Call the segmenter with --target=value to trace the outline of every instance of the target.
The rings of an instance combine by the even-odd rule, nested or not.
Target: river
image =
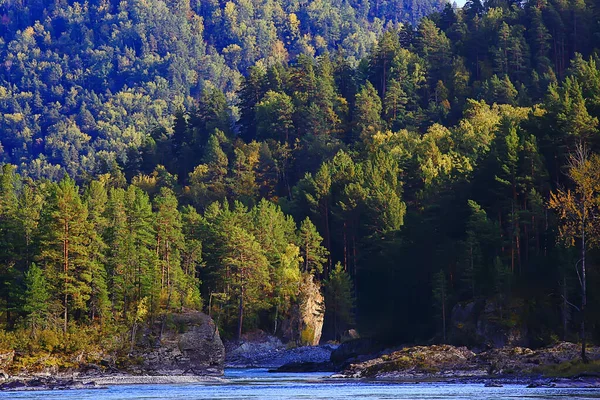
[[[106,389],[26,392],[0,392],[0,399],[41,400],[66,399],[89,400],[132,400],[177,399],[187,400],[254,399],[276,400],[293,399],[351,399],[355,400],[364,399],[372,400],[395,399],[434,399],[438,400],[451,399],[455,400],[462,399],[484,400],[509,399],[600,399],[600,389],[573,389],[527,388],[522,385],[506,385],[502,387],[485,387],[481,384],[420,383],[416,384],[334,380],[328,379],[328,374],[323,373],[281,374],[269,374],[266,370],[255,369],[251,370],[226,370],[225,382],[219,383],[152,385],[120,385],[110,386]]]

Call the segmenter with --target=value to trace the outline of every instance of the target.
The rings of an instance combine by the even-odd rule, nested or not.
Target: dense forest
[[[65,335],[117,332],[132,338],[142,322],[162,313],[194,308],[210,312],[229,338],[257,327],[273,333],[313,281],[322,286],[326,298],[325,339],[341,339],[348,327],[395,343],[446,339],[446,321],[454,305],[487,298],[499,307],[501,324],[526,324],[532,345],[539,346],[561,339],[577,340],[582,331],[600,337],[599,255],[600,169],[599,145],[600,70],[597,45],[600,41],[600,4],[595,2],[472,0],[462,8],[421,1],[310,2],[112,1],[7,1],[0,4],[0,161],[0,321],[4,327],[0,342],[7,346],[55,348]]]

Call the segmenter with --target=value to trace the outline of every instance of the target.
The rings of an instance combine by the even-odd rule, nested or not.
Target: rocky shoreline
[[[60,377],[30,375],[10,377],[6,382],[0,384],[0,391],[31,391],[54,390],[95,389],[105,389],[109,386],[118,385],[161,384],[180,384],[210,382],[224,382],[224,378],[220,377],[189,375],[141,375],[119,374],[107,374],[100,376],[82,376]]]
[[[523,384],[533,387],[600,387],[600,374],[593,372],[585,372],[570,376],[550,376],[554,374],[568,374],[568,368],[578,365],[580,347],[576,344],[564,342],[551,347],[535,350],[519,347],[509,347],[476,353],[466,348],[447,345],[418,346],[408,347],[360,362],[351,363],[342,371],[333,376],[337,378],[367,379],[410,382],[427,381],[441,381],[453,383],[469,383],[476,382],[490,385]],[[600,360],[600,348],[592,347],[587,350],[591,361]]]
[[[361,341],[346,343],[340,346],[328,345],[291,348],[272,336],[264,335],[259,338],[249,338],[242,342],[225,343],[226,353],[225,366],[229,368],[267,368],[274,372],[332,372],[331,379],[370,380],[411,383],[430,382],[442,382],[450,384],[479,384],[489,387],[517,384],[533,388],[600,388],[600,347],[591,347],[587,350],[592,364],[584,365],[579,362],[579,348],[578,344],[563,342],[550,347],[535,350],[521,347],[505,347],[476,353],[468,348],[448,345],[413,346],[396,349],[377,349],[377,344]],[[192,369],[183,372],[180,360],[177,368],[167,367],[155,368],[160,358],[148,369],[115,370],[110,368],[81,368],[75,371],[58,373],[16,374],[12,376],[0,375],[0,390],[36,390],[101,389],[111,385],[134,384],[170,384],[212,382],[218,383],[225,380],[218,374],[198,374]],[[580,372],[569,375],[572,370]],[[171,337],[172,344],[178,341]]]

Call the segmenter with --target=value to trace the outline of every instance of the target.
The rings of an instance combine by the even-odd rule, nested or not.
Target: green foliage
[[[308,217],[302,221],[298,234],[298,245],[300,249],[300,253],[302,258],[302,271],[306,273],[323,273],[323,266],[327,259],[328,251],[321,244],[323,240],[315,226]]]
[[[23,311],[27,313],[27,321],[33,332],[37,331],[39,328],[43,328],[48,319],[50,295],[48,289],[48,285],[41,269],[36,264],[32,264],[25,276],[25,286],[26,284],[25,300],[23,306]]]
[[[164,312],[209,307],[227,337],[253,327],[277,331],[277,325],[297,303],[302,273],[327,283],[328,303],[325,338],[335,338],[355,320],[362,332],[391,336],[397,341],[425,340],[435,335],[432,307],[493,297],[504,308],[515,298],[555,311],[566,305],[578,276],[565,265],[573,256],[555,241],[558,235],[577,245],[583,238],[573,230],[582,224],[565,223],[565,206],[576,203],[579,183],[563,175],[575,145],[597,154],[600,111],[600,77],[591,6],[550,1],[520,4],[469,2],[460,10],[434,1],[369,3],[323,2],[149,2],[25,3],[1,8],[0,129],[0,320],[6,330],[16,330],[19,321],[28,321],[54,352],[76,327],[115,329],[128,337],[112,347],[128,348],[142,321]],[[557,331],[558,321],[526,315],[550,336]],[[563,312],[561,332],[575,328],[569,313]],[[590,305],[586,317],[597,324],[600,317]],[[591,289],[598,285],[598,274],[589,274]],[[447,288],[452,297],[441,296],[440,288]],[[594,266],[597,253],[587,254]],[[548,200],[558,217],[546,209]]]
[[[325,298],[326,312],[332,320],[334,327],[333,332],[336,339],[340,338],[343,332],[354,324],[354,309],[355,301],[352,286],[353,286],[351,278],[343,268],[341,263],[337,263],[335,267],[331,272],[329,279],[325,282]]]

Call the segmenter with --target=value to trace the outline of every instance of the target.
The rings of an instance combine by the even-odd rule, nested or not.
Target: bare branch
[[[577,274],[578,280],[581,287],[583,287],[583,283],[579,270],[579,265],[583,260],[584,259],[580,259],[576,262],[575,267]]]
[[[561,298],[565,301],[565,303],[569,305],[575,309],[579,312],[580,310],[580,308],[569,301],[562,295],[561,294]]]

